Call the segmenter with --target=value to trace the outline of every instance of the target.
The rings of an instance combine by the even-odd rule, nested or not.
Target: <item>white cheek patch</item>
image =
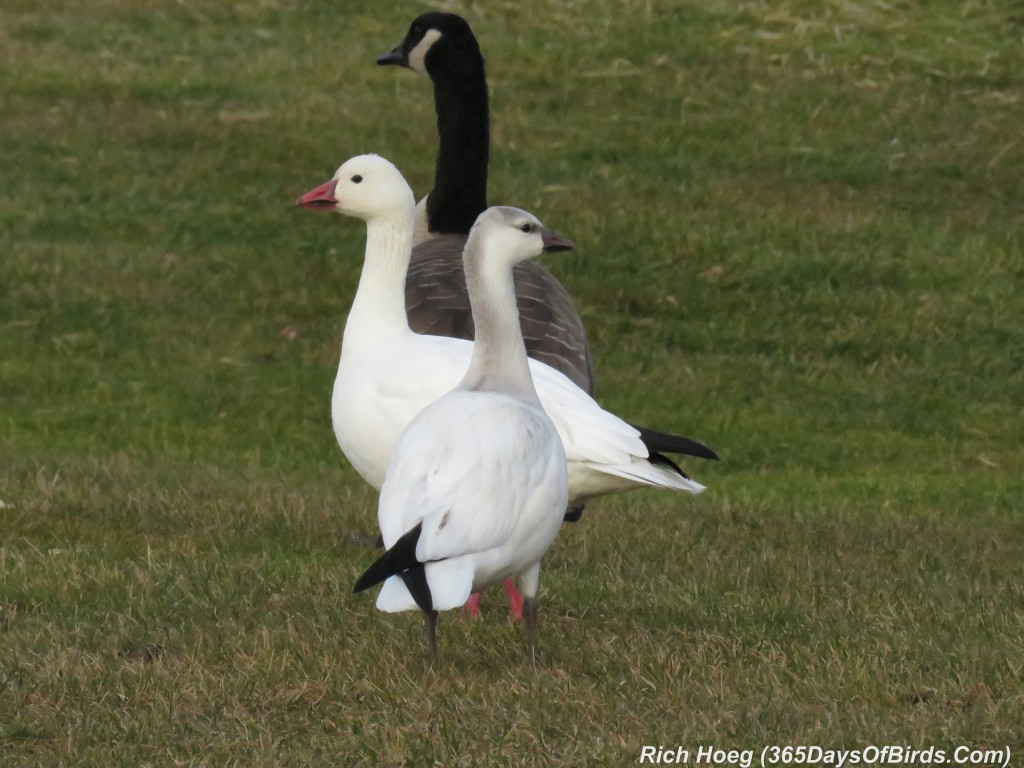
[[[428,76],[425,65],[425,57],[431,48],[442,35],[440,31],[436,29],[429,29],[424,35],[420,42],[411,50],[408,56],[409,68],[418,74]]]

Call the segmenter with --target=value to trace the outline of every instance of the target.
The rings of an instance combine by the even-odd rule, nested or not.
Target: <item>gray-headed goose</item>
[[[571,249],[572,243],[546,230],[535,217],[517,208],[489,208],[475,221],[464,249],[464,263],[477,333],[468,370],[456,388],[424,408],[401,433],[394,448],[381,491],[378,514],[386,550],[355,583],[356,593],[384,581],[376,603],[382,611],[394,612],[419,609],[425,618],[429,650],[436,655],[436,612],[463,606],[470,594],[509,577],[518,577],[525,600],[524,612],[531,663],[534,657],[540,563],[559,530],[568,500],[566,460],[560,436],[538,400],[518,322],[512,271],[514,265],[546,251]]]

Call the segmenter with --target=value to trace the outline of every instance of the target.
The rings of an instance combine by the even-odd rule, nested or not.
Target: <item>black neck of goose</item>
[[[435,175],[435,185],[427,200],[427,219],[429,231],[435,234],[467,234],[477,218],[487,207],[487,182],[489,146],[488,92],[481,58],[478,70],[455,77],[440,76],[434,81],[434,88],[439,146]]]

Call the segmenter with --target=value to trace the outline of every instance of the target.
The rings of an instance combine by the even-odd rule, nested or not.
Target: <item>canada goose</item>
[[[486,207],[489,142],[488,93],[481,50],[467,22],[455,14],[433,12],[420,15],[411,25],[404,40],[390,52],[377,57],[378,64],[403,66],[430,78],[433,84],[439,141],[434,187],[418,208],[416,235],[406,286],[406,301],[410,327],[417,333],[473,339],[473,320],[460,259],[471,224]],[[562,372],[589,394],[593,393],[594,372],[586,331],[567,291],[549,271],[531,259],[514,269],[518,311],[528,355]]]
[[[477,335],[468,370],[456,388],[424,408],[402,432],[395,445],[381,491],[378,515],[386,550],[355,583],[355,593],[385,581],[375,604],[388,613],[419,608],[425,620],[429,650],[436,656],[436,612],[462,606],[472,592],[517,575],[523,592],[529,659],[534,664],[540,562],[558,533],[569,497],[565,455],[559,435],[538,399],[519,327],[512,276],[512,266],[543,251],[570,250],[572,243],[546,230],[534,216],[518,209],[503,207],[486,210],[473,225],[463,255]]]

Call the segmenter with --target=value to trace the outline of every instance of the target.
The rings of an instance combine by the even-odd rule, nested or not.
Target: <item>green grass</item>
[[[577,242],[577,253],[546,260],[575,296],[594,343],[600,401],[625,418],[707,440],[724,461],[686,466],[710,490],[695,499],[646,491],[595,503],[581,525],[566,528],[545,562],[539,670],[527,670],[522,629],[504,621],[499,591],[488,594],[483,622],[441,617],[439,663],[424,664],[417,616],[384,616],[350,586],[371,559],[376,500],[335,447],[327,411],[342,324],[358,273],[363,234],[357,223],[294,209],[291,202],[352,155],[375,150],[397,163],[420,195],[431,181],[435,147],[430,86],[409,73],[373,66],[423,6],[364,2],[5,2],[0,15],[0,629],[0,764],[52,766],[229,765],[623,765],[637,763],[642,745],[755,749],[774,744],[1024,747],[1024,299],[1024,140],[1024,16],[1014,4],[946,3],[453,2],[481,38],[493,94],[492,201],[525,206]]]

